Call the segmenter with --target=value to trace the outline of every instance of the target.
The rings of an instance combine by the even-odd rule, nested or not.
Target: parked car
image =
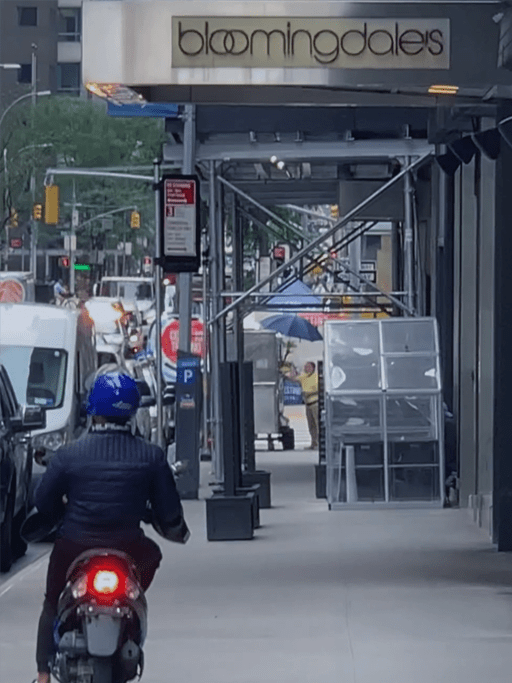
[[[4,366],[0,364],[0,572],[9,572],[14,559],[25,554],[27,546],[20,534],[21,525],[30,509],[30,495],[33,459],[32,445],[29,432],[33,429],[44,429],[46,421],[46,414],[40,406],[31,406],[22,408],[18,402],[8,374]]]

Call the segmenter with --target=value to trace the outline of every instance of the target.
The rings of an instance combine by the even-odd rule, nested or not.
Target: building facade
[[[21,68],[15,69],[0,68],[0,110],[4,108],[17,97],[28,92],[35,86],[39,90],[50,90],[54,93],[79,96],[83,91],[81,84],[81,61],[82,57],[81,30],[82,9],[80,0],[0,0],[0,64],[19,64]],[[35,74],[31,73],[35,64]]]

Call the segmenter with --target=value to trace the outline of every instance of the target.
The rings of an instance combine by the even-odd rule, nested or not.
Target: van
[[[72,310],[45,304],[22,303],[18,304],[1,303],[0,308],[0,363],[6,368],[19,403],[44,408],[46,415],[46,428],[32,431],[32,441],[36,456],[34,466],[36,478],[44,471],[41,465],[46,465],[56,449],[79,436],[85,425],[82,409],[87,393],[88,380],[97,370],[96,350],[94,343],[94,326],[86,311]]]
[[[134,311],[138,309],[142,316],[142,320],[144,335],[147,338],[149,326],[154,320],[156,316],[155,303],[155,287],[153,277],[111,276],[103,276],[99,285],[95,285],[94,290],[94,296],[109,297],[117,298],[121,300],[126,311]]]

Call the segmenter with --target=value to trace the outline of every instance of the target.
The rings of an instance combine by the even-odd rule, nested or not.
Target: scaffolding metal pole
[[[404,288],[407,293],[406,300],[408,309],[414,311],[414,286],[413,267],[414,257],[413,234],[413,196],[412,179],[410,169],[405,173],[404,182],[404,207],[405,211],[404,232]],[[410,167],[411,161],[410,157],[405,157],[405,164],[406,169]]]
[[[401,180],[409,172],[425,163],[431,156],[430,152],[418,158],[408,166],[404,168],[395,176],[350,211],[337,223],[325,233],[318,237],[296,254],[288,261],[280,266],[267,277],[257,283],[239,298],[217,313],[216,318],[222,317],[234,309],[254,292],[269,284],[272,280],[280,275],[288,268],[306,255],[351,220],[363,209],[372,203],[392,186]],[[226,183],[223,178],[218,177],[220,181]]]
[[[192,277],[192,273],[180,273],[179,278],[179,342],[178,347],[180,351],[190,352],[191,346],[191,330],[192,296],[191,291]],[[185,105],[184,110],[184,129],[183,162],[182,171],[184,175],[191,175],[194,167],[195,149],[195,105]]]
[[[162,408],[163,392],[162,363],[161,335],[162,301],[162,267],[160,261],[162,251],[160,221],[161,221],[160,204],[160,161],[155,158],[153,179],[154,183],[155,205],[155,277],[156,308],[155,331],[156,376],[157,388],[156,402],[157,416],[157,444],[163,448],[165,447],[163,436],[163,412]]]
[[[217,481],[223,480],[222,456],[221,404],[220,367],[220,352],[221,320],[219,315],[220,307],[220,294],[221,288],[219,278],[219,263],[221,246],[220,231],[217,219],[217,190],[215,162],[211,161],[209,165],[209,217],[210,271],[212,311],[212,319],[208,322],[211,327],[211,340],[210,351],[212,380],[211,385],[211,395],[213,407],[213,470]]]

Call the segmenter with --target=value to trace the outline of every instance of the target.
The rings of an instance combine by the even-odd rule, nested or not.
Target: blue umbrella
[[[322,340],[322,337],[317,328],[305,319],[295,315],[287,314],[275,315],[261,321],[261,325],[267,329],[270,329],[290,337],[295,337],[310,341]]]

